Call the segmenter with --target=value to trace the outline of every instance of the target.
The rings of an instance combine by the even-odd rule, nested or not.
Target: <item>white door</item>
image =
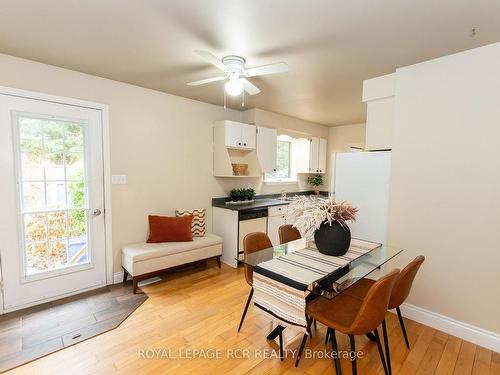
[[[0,205],[0,251],[3,282],[4,311],[12,310],[80,291],[105,285],[106,281],[102,143],[102,112],[99,110],[7,95],[0,95]]]
[[[241,143],[242,133],[241,124],[236,122],[229,121],[225,121],[224,127],[225,135],[225,143],[226,147],[238,148],[242,147],[242,141]]]
[[[286,224],[285,217],[285,215],[278,215],[280,216],[276,216],[268,217],[267,232],[268,236],[272,242],[273,246],[279,245],[280,244],[279,239],[279,229],[281,226]]]
[[[256,125],[243,124],[241,125],[242,129],[242,147],[250,149],[255,149],[256,147]]]
[[[318,163],[319,174],[320,173],[326,173],[326,167],[327,147],[327,140],[320,137],[319,142]]]
[[[263,173],[270,173],[274,172],[276,168],[277,142],[277,133],[276,129],[267,128],[263,127],[257,127],[257,156]]]
[[[319,138],[315,137],[311,137],[310,153],[309,162],[310,163],[309,172],[314,173],[320,172],[319,171],[319,162],[318,158],[319,154]]]

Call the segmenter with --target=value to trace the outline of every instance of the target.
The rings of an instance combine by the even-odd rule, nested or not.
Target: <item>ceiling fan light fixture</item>
[[[225,91],[228,95],[233,96],[237,96],[242,94],[243,90],[243,82],[238,78],[234,78],[228,80],[225,85]]]

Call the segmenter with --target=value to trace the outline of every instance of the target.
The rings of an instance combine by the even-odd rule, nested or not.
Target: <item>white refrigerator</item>
[[[388,207],[391,151],[376,151],[374,152],[362,152],[340,153],[335,154],[334,170],[332,174],[334,178],[334,196],[337,201],[349,201],[359,209],[356,222],[350,225],[352,237],[385,244],[387,237]]]

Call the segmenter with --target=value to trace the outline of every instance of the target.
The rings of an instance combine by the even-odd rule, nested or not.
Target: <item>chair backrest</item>
[[[245,255],[250,254],[254,252],[272,247],[272,244],[269,238],[265,233],[261,232],[255,232],[247,234],[244,238],[243,243],[244,251]],[[245,264],[245,277],[247,282],[251,287],[253,284],[253,267]]]
[[[393,309],[398,307],[405,301],[409,294],[415,277],[420,267],[425,260],[425,256],[417,256],[414,260],[407,265],[400,273],[393,288],[389,304],[389,309]]]
[[[299,231],[290,224],[286,224],[279,227],[278,231],[279,235],[280,244],[283,244],[291,241],[296,240],[301,238],[301,235]]]
[[[360,309],[349,330],[351,334],[359,335],[371,332],[382,323],[385,318],[386,313],[388,309],[389,301],[393,287],[399,273],[399,269],[395,269],[377,280],[370,288],[368,292],[364,298]]]

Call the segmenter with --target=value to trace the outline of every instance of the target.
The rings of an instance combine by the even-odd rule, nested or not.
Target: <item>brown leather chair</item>
[[[272,247],[272,244],[269,238],[265,233],[259,232],[254,232],[246,235],[243,240],[244,255],[250,254],[254,252]],[[245,276],[247,283],[251,286],[251,290],[248,297],[243,314],[241,318],[240,323],[238,329],[238,333],[240,330],[242,325],[248,309],[251,300],[253,295],[253,267],[245,264],[244,266]]]
[[[424,256],[417,256],[414,260],[407,265],[399,274],[392,292],[388,309],[396,309],[400,324],[407,348],[409,349],[410,346],[403,319],[401,312],[400,307],[407,298],[411,290],[412,285],[416,275],[425,258]],[[345,291],[345,293],[358,298],[362,300],[375,281],[370,279],[362,279],[350,288]]]
[[[330,330],[333,351],[338,354],[338,349],[335,331],[339,331],[349,336],[351,348],[351,355],[352,371],[353,375],[357,373],[356,359],[355,355],[355,335],[365,335],[372,332],[374,334],[381,361],[386,374],[388,373],[386,364],[377,327],[381,324],[384,319],[388,308],[392,290],[400,270],[395,269],[375,282],[371,287],[363,300],[357,298],[347,294],[343,293],[330,300],[321,297],[317,298],[310,303],[306,305],[306,314],[308,317],[308,331],[314,319],[327,326]],[[304,335],[295,366],[298,366],[307,338],[307,334]],[[337,354],[334,358],[337,374],[341,374],[340,362]]]
[[[301,237],[301,235],[299,231],[291,225],[287,224],[288,225],[283,225],[279,227],[278,231],[279,235],[280,244],[282,244],[302,238]]]

